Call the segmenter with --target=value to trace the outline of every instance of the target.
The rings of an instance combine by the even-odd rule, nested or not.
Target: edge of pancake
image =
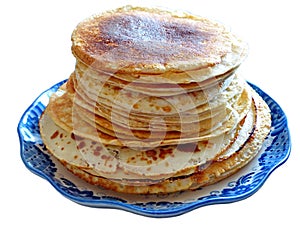
[[[251,135],[248,142],[237,152],[228,158],[221,161],[215,161],[204,170],[187,176],[171,178],[157,184],[141,186],[126,185],[101,177],[92,175],[84,171],[69,164],[65,164],[66,168],[82,179],[86,180],[87,182],[95,185],[99,185],[105,188],[119,192],[139,194],[167,193],[191,189],[196,189],[200,187],[212,184],[224,179],[233,174],[246,165],[257,155],[262,146],[265,139],[270,131],[271,123],[271,118],[268,106],[261,98],[260,96],[253,91],[253,95],[256,101],[257,115],[258,120],[254,131]]]

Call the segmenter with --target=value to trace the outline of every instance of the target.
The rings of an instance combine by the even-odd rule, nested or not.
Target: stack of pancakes
[[[118,9],[93,16],[83,21],[77,26],[72,35],[72,51],[77,61],[75,70],[64,85],[54,94],[40,119],[41,136],[48,150],[73,173],[92,184],[99,185],[111,190],[128,193],[166,193],[197,188],[214,183],[231,175],[251,161],[260,149],[270,129],[270,113],[267,105],[259,96],[236,72],[247,53],[246,45],[222,25],[204,18],[180,12],[172,12],[155,9],[126,6]]]

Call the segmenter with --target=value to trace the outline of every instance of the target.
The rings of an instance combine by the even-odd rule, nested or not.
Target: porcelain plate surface
[[[271,173],[288,159],[291,147],[290,140],[290,136],[286,117],[283,111],[280,107],[274,100],[255,85],[250,84],[268,104],[271,110],[272,120],[272,129],[263,146],[259,154],[252,162],[242,169],[236,174],[216,184],[212,185],[193,191],[187,191],[169,194],[151,195],[131,195],[118,193],[100,188],[89,184],[76,177],[68,171],[53,157],[47,151],[40,136],[38,124],[39,118],[48,103],[50,96],[66,81],[62,81],[42,93],[29,107],[22,116],[18,125],[18,132],[20,141],[21,157],[27,168],[34,173],[49,181],[51,185],[65,197],[75,202],[86,206],[97,207],[106,207],[122,209],[130,212],[152,217],[165,217],[176,216],[207,205],[233,202],[245,199],[255,193],[263,184]]]

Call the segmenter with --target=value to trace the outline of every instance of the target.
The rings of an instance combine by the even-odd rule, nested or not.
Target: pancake
[[[70,132],[74,132],[76,135],[92,139],[99,142],[99,138],[104,144],[111,144],[120,146],[143,147],[151,147],[161,145],[172,145],[180,143],[186,143],[198,141],[207,140],[212,137],[215,137],[223,134],[233,129],[238,123],[238,116],[234,112],[230,118],[222,123],[217,124],[218,129],[214,129],[210,132],[198,132],[196,129],[196,133],[188,133],[168,131],[164,132],[164,131],[159,132],[151,138],[147,138],[150,133],[140,132],[136,132],[137,138],[133,135],[131,135],[131,139],[122,138],[122,134],[113,136],[112,134],[103,132],[105,128],[111,127],[109,120],[102,124],[102,131],[99,127],[90,124],[83,120],[81,116],[78,115],[78,110],[74,110],[72,98],[65,92],[62,96],[52,97],[48,105],[48,112],[55,122],[64,129]],[[198,127],[196,123],[193,128]],[[115,127],[110,129],[116,130]],[[131,131],[129,129],[125,132]],[[61,93],[60,89],[59,93]]]
[[[80,107],[75,106],[74,110],[78,111],[82,119],[91,125],[97,126],[101,131],[105,132],[105,130],[101,130],[101,127],[104,127],[112,132],[119,133],[117,137],[122,137],[124,133],[127,137],[131,132],[137,137],[144,138],[150,136],[155,137],[156,131],[158,136],[162,136],[163,132],[168,132],[172,131],[177,132],[181,132],[187,134],[192,133],[197,131],[201,133],[205,132],[209,132],[218,127],[220,122],[221,124],[225,120],[230,120],[230,110],[235,111],[239,116],[238,121],[246,114],[249,109],[250,103],[249,99],[250,95],[249,96],[246,90],[245,90],[239,99],[233,102],[233,105],[229,106],[231,109],[221,111],[220,113],[213,114],[213,112],[208,112],[208,118],[204,120],[201,114],[201,119],[198,123],[192,122],[188,122],[192,115],[188,115],[187,118],[180,117],[178,124],[169,125],[163,120],[156,120],[159,122],[155,123],[152,119],[150,123],[142,123],[140,120],[138,124],[133,121],[130,123],[128,123],[128,118],[124,119],[123,123],[119,123],[119,120],[115,119],[117,116],[111,117],[111,121],[103,117],[97,115],[93,112],[89,112]],[[157,117],[153,117],[154,120]],[[109,134],[113,136],[113,133]],[[164,138],[168,139],[167,136]]]
[[[150,120],[154,118],[154,114],[159,114],[159,117],[164,118],[166,124],[177,122],[186,123],[186,121],[193,122],[209,118],[209,114],[215,115],[221,111],[225,112],[227,102],[231,102],[231,98],[238,98],[244,90],[244,83],[235,78],[233,84],[228,86],[228,87],[225,93],[224,91],[218,96],[213,95],[212,92],[201,93],[198,98],[198,93],[193,92],[191,95],[184,95],[181,97],[177,95],[166,98],[158,98],[153,96],[139,95],[139,93],[130,92],[120,95],[119,90],[115,90],[104,94],[98,94],[103,96],[101,97],[95,95],[97,94],[91,94],[90,97],[81,89],[76,85],[77,81],[72,74],[68,82],[76,94],[74,102],[80,107],[87,109],[89,111],[108,120],[118,121],[121,119],[122,121],[128,121],[129,117],[133,119],[136,118],[141,124],[143,120],[149,125]],[[207,103],[208,95],[212,95],[212,100]],[[200,97],[200,103],[202,101],[206,103],[198,106]],[[189,107],[188,104],[189,98],[191,103]],[[205,112],[207,116],[203,118]],[[88,84],[89,90],[92,89]],[[140,102],[136,100],[140,98]],[[124,123],[128,127],[128,123]]]
[[[93,116],[88,118],[92,120],[98,116],[102,117],[108,120],[112,120],[113,115],[113,123],[114,123],[137,129],[142,128],[149,127],[153,128],[157,127],[163,127],[167,126],[174,130],[180,130],[181,124],[188,124],[201,121],[216,116],[217,114],[224,113],[226,107],[225,103],[220,105],[213,108],[206,109],[202,105],[201,108],[202,112],[195,116],[187,115],[163,116],[160,121],[156,121],[157,116],[141,114],[139,115],[135,114],[132,112],[129,113],[120,111],[120,110],[111,112],[113,108],[102,105],[96,104],[96,107],[82,99],[80,95],[76,95],[76,101],[73,102],[79,110],[84,110],[89,112],[87,113],[93,113]]]
[[[103,117],[109,120],[113,117],[114,122],[120,120],[126,123],[130,119],[133,123],[139,121],[142,123],[144,122],[148,123],[152,120],[155,115],[148,113],[136,113],[132,110],[120,109],[120,106],[116,111],[115,107],[106,105],[102,102],[95,102],[91,99],[87,97],[84,93],[76,93],[76,94],[74,103],[83,108],[95,114]],[[194,109],[189,111],[185,111],[179,114],[179,113],[172,115],[163,115],[165,114],[158,115],[168,124],[172,124],[180,122],[183,123],[189,122],[189,123],[198,121],[201,119],[207,119],[211,116],[224,110],[226,107],[225,101],[221,101],[219,98],[218,102],[216,101],[199,106],[196,110]],[[198,116],[192,116],[196,114]]]
[[[240,123],[236,130],[225,135],[209,139],[211,140],[195,143],[190,143],[186,145],[180,145],[160,147],[139,151],[125,147],[112,146],[80,137],[75,137],[74,134],[66,132],[54,123],[46,112],[41,119],[41,132],[47,146],[53,155],[62,161],[77,167],[88,170],[89,172],[115,179],[125,179],[124,174],[128,174],[126,177],[142,180],[157,179],[162,179],[175,174],[178,176],[186,175],[196,171],[206,163],[226,152],[226,155],[235,153],[247,140],[256,122],[254,105],[244,119]],[[120,174],[120,168],[125,170]]]
[[[74,119],[78,120],[82,120],[86,122],[86,126],[93,126],[89,129],[94,132],[87,135],[94,136],[94,140],[98,140],[98,134],[103,133],[109,136],[109,140],[103,142],[106,144],[111,141],[111,138],[119,139],[121,142],[129,144],[133,147],[147,144],[153,146],[159,144],[159,141],[164,140],[169,144],[173,144],[177,143],[181,140],[193,138],[197,141],[203,140],[201,136],[205,136],[206,139],[212,136],[213,132],[211,131],[216,131],[216,136],[233,128],[246,113],[249,108],[249,94],[243,90],[244,94],[238,95],[237,99],[228,102],[232,103],[234,105],[225,106],[237,113],[228,113],[225,108],[222,112],[206,119],[199,120],[199,123],[185,123],[193,118],[190,114],[186,115],[188,120],[184,121],[182,114],[180,116],[177,127],[171,126],[159,126],[155,127],[155,123],[150,127],[144,124],[144,128],[134,129],[137,127],[129,126],[127,124],[117,123],[116,116],[110,115],[110,118],[106,118],[98,115],[93,111],[88,111],[81,107],[76,106],[73,101],[77,101],[77,97],[73,97],[66,94],[62,96],[56,96],[60,99],[57,100],[58,104],[56,104],[56,100],[53,96],[49,104],[49,112],[55,119],[56,123],[66,123],[65,121],[61,121],[63,117],[70,117],[66,120],[68,124],[68,129],[72,129],[84,136],[83,132],[81,132],[82,126],[77,126],[73,127]],[[234,86],[226,90],[226,96],[230,96],[230,89],[235,89]],[[139,119],[143,114],[137,114]],[[238,113],[240,118],[235,118]],[[195,115],[199,119],[199,113]],[[66,101],[65,105],[60,103]],[[219,96],[217,100],[222,99]],[[213,103],[208,104],[213,106]],[[218,131],[217,128],[221,128]],[[194,138],[199,138],[198,140]]]
[[[158,83],[149,83],[137,82],[139,81],[138,77],[129,81],[120,79],[117,78],[108,74],[101,74],[97,71],[90,67],[84,64],[77,60],[76,67],[74,73],[75,79],[83,81],[93,85],[97,83],[97,87],[101,86],[104,84],[108,84],[114,87],[120,88],[124,89],[125,87],[129,90],[145,94],[152,95],[160,97],[183,93],[187,93],[202,90],[206,88],[218,85],[222,88],[221,85],[225,85],[230,83],[236,70],[237,69],[232,69],[223,74],[207,79],[201,82],[179,83],[169,83],[169,80],[165,79],[161,79]]]
[[[171,178],[163,180],[156,184],[144,185],[138,185],[138,182],[133,185],[127,185],[111,179],[107,179],[101,176],[96,176],[82,169],[75,167],[68,163],[63,163],[67,168],[76,175],[90,183],[95,185],[99,185],[108,189],[126,193],[143,194],[167,193],[186,190],[192,190],[197,188],[215,183],[235,173],[240,169],[248,164],[258,153],[262,146],[264,140],[268,134],[271,126],[271,121],[268,107],[260,97],[254,94],[256,112],[257,112],[256,118],[257,118],[256,124],[246,143],[243,144],[242,147],[231,153],[231,155],[222,160],[222,155],[221,155],[210,163],[205,169],[195,172],[188,176],[171,177]]]
[[[237,70],[247,55],[247,45],[221,24],[204,18],[181,12],[171,12],[159,9],[126,6],[121,8],[93,16],[79,23],[72,34],[72,52],[76,59],[76,66],[69,78],[50,98],[49,102],[39,121],[41,138],[49,152],[74,174],[92,184],[123,193],[144,194],[166,193],[196,189],[203,186],[215,183],[229,176],[248,164],[260,150],[270,130],[270,113],[267,105],[239,74]]]
[[[207,19],[182,12],[178,13],[148,8],[126,6],[118,9],[90,17],[78,24],[72,35],[72,51],[75,57],[85,64],[103,73],[108,73],[115,77],[125,79],[125,80],[138,77],[140,82],[158,83],[159,80],[166,79],[176,83],[190,83],[192,79],[197,82],[222,74],[229,70],[238,66],[245,57],[247,50],[246,45],[222,25]]]
[[[92,81],[74,80],[75,90],[80,96],[86,96],[94,106],[96,102],[98,102],[110,107],[114,106],[117,109],[126,110],[126,111],[130,110],[134,113],[170,115],[184,112],[185,111],[190,111],[198,106],[209,102],[214,98],[222,99],[222,97],[227,97],[221,95],[225,89],[229,89],[225,94],[236,94],[237,92],[241,92],[244,82],[235,78],[233,81],[220,87],[218,84],[212,87],[192,92],[186,93],[182,90],[183,93],[170,96],[160,97],[152,94],[148,95],[141,93],[132,91],[127,88],[132,85],[128,85],[123,89],[110,85],[107,83],[103,84]],[[154,89],[152,92],[155,93]]]

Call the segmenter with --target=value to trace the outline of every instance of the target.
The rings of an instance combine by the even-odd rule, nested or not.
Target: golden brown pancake
[[[244,58],[246,51],[245,45],[222,25],[205,18],[195,16],[185,13],[176,14],[178,13],[155,9],[126,6],[118,9],[90,17],[79,24],[74,31],[72,35],[72,51],[75,57],[85,64],[97,70],[107,72],[116,77],[120,77],[124,78],[132,76],[142,81],[148,82],[161,77],[154,74],[160,74],[166,79],[175,80],[180,83],[177,79],[181,80],[188,79],[190,84],[192,77],[198,81],[206,77],[210,77],[221,74],[239,65]],[[196,72],[196,76],[185,75],[181,73],[187,71]],[[176,73],[180,73],[179,77]]]
[[[74,135],[63,130],[56,126],[46,112],[42,117],[41,122],[41,131],[47,146],[55,157],[63,161],[76,167],[86,169],[95,175],[107,177],[120,180],[126,177],[127,181],[138,179],[142,182],[143,181],[156,178],[167,178],[173,174],[176,177],[190,174],[199,171],[199,167],[214,159],[222,160],[229,157],[244,145],[248,140],[259,119],[258,114],[257,103],[253,102],[252,108],[244,119],[240,123],[236,129],[227,135],[209,139],[209,141],[206,141],[184,145],[166,146],[161,146],[148,150],[138,151],[125,147],[121,147],[105,144],[80,137],[74,137]],[[123,173],[118,170],[122,169]]]
[[[235,128],[235,127],[244,116],[247,113],[249,97],[247,94],[240,99],[236,99],[234,102],[236,109],[232,109],[237,113],[232,113],[225,121],[220,119],[219,116],[205,120],[200,120],[200,123],[186,124],[181,123],[178,125],[182,126],[180,131],[168,130],[155,131],[152,129],[140,130],[136,130],[112,124],[116,122],[115,120],[111,121],[98,117],[94,114],[88,115],[84,115],[88,112],[82,112],[72,101],[77,100],[66,92],[60,96],[54,94],[48,105],[48,112],[55,122],[64,129],[77,135],[90,138],[96,141],[100,140],[105,144],[111,144],[121,146],[128,145],[132,147],[142,147],[183,143],[207,140],[212,137],[215,137],[223,134]],[[57,92],[63,93],[62,88]],[[94,117],[87,120],[88,117]]]
[[[159,9],[126,6],[121,8],[93,16],[79,23],[72,35],[72,52],[76,59],[75,71],[69,77],[68,81],[53,94],[39,122],[41,136],[49,152],[73,173],[91,184],[120,192],[138,194],[152,194],[191,190],[217,182],[231,175],[249,163],[259,151],[270,129],[270,113],[267,105],[251,87],[236,72],[248,52],[245,43],[220,24],[202,17],[191,15],[187,13],[171,12]]]
[[[232,152],[229,156],[224,159],[221,155],[210,163],[207,167],[200,171],[197,171],[187,176],[172,177],[168,179],[162,180],[160,182],[147,185],[139,185],[139,180],[136,180],[136,183],[131,185],[125,184],[120,181],[112,179],[107,179],[102,176],[93,175],[90,170],[81,169],[66,162],[63,163],[71,172],[92,184],[99,185],[108,189],[126,193],[144,194],[167,193],[192,189],[197,189],[197,188],[215,183],[231,175],[249,163],[258,153],[262,145],[263,141],[269,132],[271,124],[271,120],[268,107],[264,101],[256,94],[254,93],[256,116],[256,123],[253,130],[250,134],[247,141],[236,151]]]

